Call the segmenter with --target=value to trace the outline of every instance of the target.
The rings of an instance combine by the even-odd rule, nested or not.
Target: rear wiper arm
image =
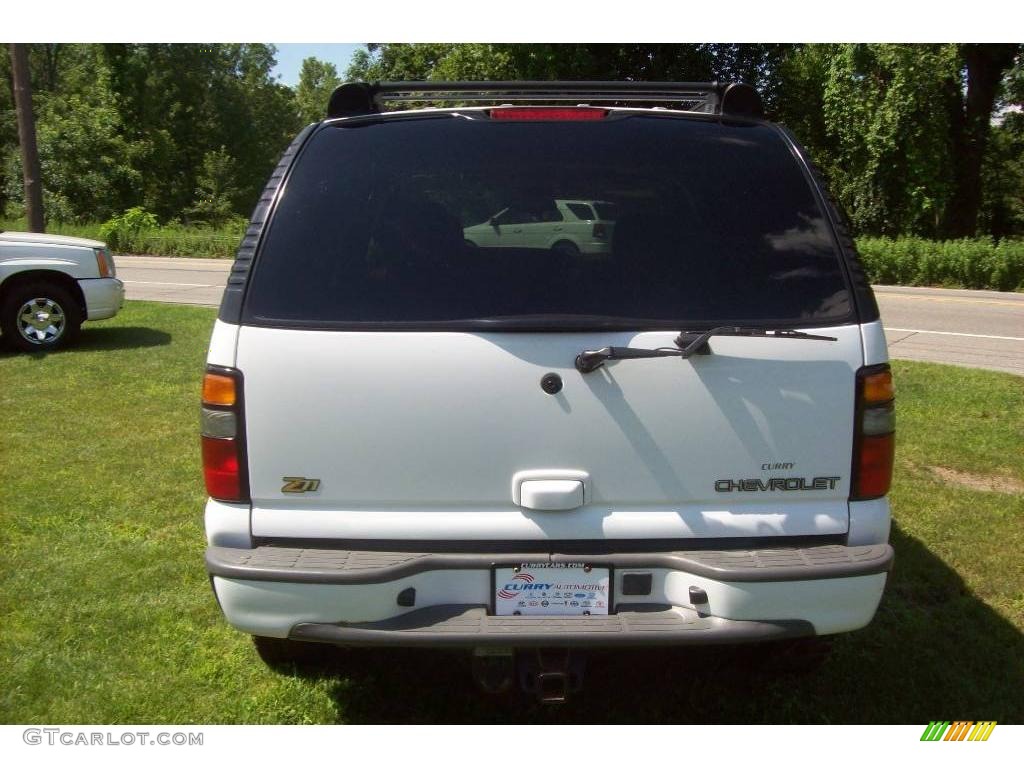
[[[595,350],[584,350],[575,357],[575,366],[578,371],[585,374],[595,371],[608,360],[615,360],[641,358],[668,357],[680,357],[684,356],[683,350],[674,348],[666,348],[648,349],[612,346],[608,346]]]
[[[728,326],[721,326],[700,332],[681,332],[675,341],[678,348],[665,348],[647,349],[609,346],[596,350],[583,350],[575,359],[575,368],[585,374],[596,370],[609,360],[663,357],[680,357],[685,359],[697,354],[707,354],[711,351],[707,342],[714,336],[735,336],[836,341],[836,337],[812,334],[792,329],[768,329],[752,327]]]

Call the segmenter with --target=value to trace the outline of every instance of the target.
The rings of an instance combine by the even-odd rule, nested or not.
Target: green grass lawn
[[[202,491],[197,436],[198,386],[214,311],[132,301],[115,320],[86,326],[77,348],[40,357],[0,353],[0,721],[24,723],[242,722],[253,723],[384,722],[549,722],[924,723],[936,719],[1024,721],[1024,378],[929,364],[895,362],[899,402],[898,471],[893,494],[897,564],[878,615],[871,627],[838,640],[833,658],[814,676],[795,678],[755,672],[732,650],[700,649],[607,653],[591,660],[585,693],[565,707],[545,710],[525,698],[491,699],[476,694],[460,655],[419,651],[339,650],[321,675],[283,675],[262,667],[247,638],[222,621],[203,569]]]

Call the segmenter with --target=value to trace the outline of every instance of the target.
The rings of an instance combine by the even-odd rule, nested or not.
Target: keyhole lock
[[[563,384],[561,377],[555,373],[547,373],[542,378],[540,383],[543,391],[550,395],[554,395],[561,391]]]

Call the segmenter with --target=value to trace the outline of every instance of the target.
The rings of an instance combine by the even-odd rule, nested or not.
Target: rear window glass
[[[567,206],[577,218],[587,221],[592,220],[594,216],[592,209],[587,205],[578,203],[568,203]]]
[[[727,323],[824,323],[849,319],[850,296],[828,224],[799,165],[777,131],[765,125],[730,125],[687,119],[629,116],[597,122],[502,123],[444,115],[328,126],[314,135],[293,168],[257,256],[244,309],[245,322],[289,325],[420,324],[455,323],[472,327],[595,325],[678,328]],[[558,200],[593,200],[603,222],[600,233],[564,225]]]

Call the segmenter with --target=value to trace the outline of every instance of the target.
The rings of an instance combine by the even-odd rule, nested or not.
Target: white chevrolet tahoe
[[[202,398],[202,453],[207,488],[205,561],[220,606],[231,625],[254,636],[264,659],[298,658],[310,643],[472,648],[479,658],[536,659],[532,685],[550,701],[574,686],[570,654],[589,647],[791,642],[857,630],[872,621],[891,566],[889,488],[893,459],[893,389],[877,306],[842,220],[801,147],[789,133],[761,117],[759,97],[749,86],[684,83],[440,83],[344,84],[332,97],[328,119],[302,130],[272,175],[238,253],[212,336]],[[614,230],[604,259],[533,244],[502,248],[467,245],[463,233],[510,199],[543,205],[553,200],[606,201],[616,209]],[[441,107],[387,111],[390,104],[434,99]]]
[[[121,309],[124,298],[123,283],[116,278],[116,269],[112,256],[104,243],[87,239],[46,234],[0,231],[0,332],[7,343],[22,351],[42,351],[55,349],[71,342],[77,337],[82,321],[112,318]]]

